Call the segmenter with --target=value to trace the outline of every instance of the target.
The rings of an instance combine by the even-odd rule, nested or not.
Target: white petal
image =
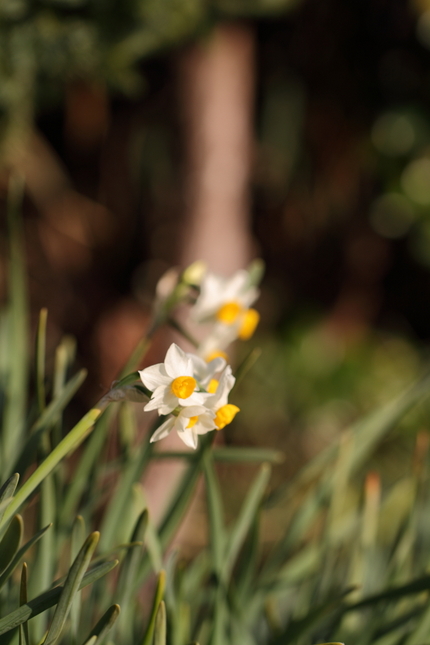
[[[175,423],[175,418],[171,417],[164,422],[152,435],[150,441],[151,443],[167,437],[171,431],[174,427]]]
[[[187,446],[191,448],[196,449],[198,445],[198,441],[197,437],[192,430],[192,429],[182,431],[178,431],[178,435],[181,439]]]
[[[201,358],[195,354],[187,353],[187,357],[192,361],[193,369],[193,375],[201,384],[204,379],[207,373],[207,363]]]
[[[239,270],[230,278],[225,286],[224,293],[224,302],[232,301],[240,299],[240,295],[247,290],[247,286],[249,278],[247,270]]]
[[[167,374],[174,379],[180,376],[192,376],[193,374],[192,363],[187,354],[174,343],[170,347],[166,354],[165,361],[164,363]]]
[[[155,390],[159,385],[165,385],[171,381],[167,374],[163,362],[149,367],[144,369],[139,372],[140,377],[144,385],[151,391]]]
[[[178,403],[182,406],[186,407],[190,406],[199,405],[197,406],[205,405],[206,399],[212,395],[205,393],[193,392],[190,396],[185,399],[177,399]]]
[[[194,405],[192,406],[184,407],[181,411],[178,418],[185,418],[188,420],[192,417],[201,415],[207,413],[207,408],[203,406],[199,405]]]
[[[204,415],[200,415],[197,423],[193,427],[193,431],[197,434],[201,435],[206,434],[216,428],[214,421],[214,416],[210,416],[208,413]]]
[[[216,393],[211,396],[206,402],[207,407],[215,410],[227,404],[228,400],[228,396],[230,392],[234,385],[236,379],[232,374],[231,366],[228,365],[223,372],[220,378],[218,386]]]

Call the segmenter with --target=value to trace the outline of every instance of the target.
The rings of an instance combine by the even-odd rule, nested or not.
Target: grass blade
[[[63,586],[59,586],[45,592],[36,598],[27,602],[26,604],[0,619],[0,635],[4,634],[17,627],[24,622],[56,605],[63,590]],[[87,572],[84,576],[79,586],[79,590],[95,582],[108,573],[117,566],[119,560],[114,560],[102,564]]]
[[[80,584],[87,569],[92,556],[99,540],[99,532],[93,532],[88,537],[73,563],[68,575],[62,591],[49,629],[43,645],[52,645],[57,641],[60,636],[69,613],[75,596],[79,589]]]
[[[0,590],[2,587],[12,574],[19,562],[26,552],[29,549],[39,541],[44,534],[51,526],[51,523],[39,531],[25,544],[18,550],[13,558],[9,563],[7,567],[0,576]]]
[[[45,408],[46,403],[45,380],[45,365],[46,343],[47,309],[43,307],[40,312],[39,317],[36,339],[36,354],[35,358],[36,368],[36,394],[38,405],[40,415]]]
[[[241,510],[235,525],[231,533],[223,566],[223,578],[226,582],[229,579],[234,563],[245,538],[254,520],[269,480],[271,472],[269,464],[263,464],[258,475],[250,489]]]
[[[219,578],[221,574],[225,551],[226,537],[224,527],[224,513],[222,504],[220,488],[211,461],[210,453],[207,453],[204,460],[204,470],[209,518],[210,532],[210,543],[214,570]]]
[[[154,596],[153,604],[147,628],[142,641],[142,645],[152,645],[152,641],[156,622],[156,619],[159,607],[164,595],[166,578],[165,572],[164,570],[159,573],[157,587]]]
[[[120,613],[120,606],[117,604],[112,605],[100,619],[84,642],[84,643],[88,643],[89,639],[96,637],[98,645],[101,645],[105,637],[110,630],[112,628]]]
[[[154,635],[154,645],[166,645],[166,609],[164,601],[161,601],[157,612],[155,624]]]
[[[19,548],[23,533],[23,521],[21,515],[15,515],[12,520],[0,544],[0,573],[3,573],[8,566],[12,561]]]
[[[66,455],[74,451],[91,431],[96,420],[100,415],[102,410],[98,408],[93,408],[85,415],[52,451],[28,479],[21,488],[5,511],[4,516],[0,522],[0,531],[6,524],[16,511],[26,500],[40,484],[43,480],[58,464]]]
[[[27,585],[27,564],[23,563],[21,575],[20,590],[20,606],[26,604],[28,600]],[[28,628],[28,622],[25,622],[19,626],[19,645],[28,645],[30,644]]]

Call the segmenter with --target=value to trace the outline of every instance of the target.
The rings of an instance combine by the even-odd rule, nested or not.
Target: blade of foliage
[[[40,613],[56,605],[63,590],[63,586],[59,586],[45,592],[36,598],[27,602],[26,604],[0,619],[0,635],[7,632]],[[118,560],[114,560],[102,564],[87,572],[84,576],[79,586],[79,590],[95,582],[110,572],[118,564]]]
[[[90,480],[92,471],[103,450],[106,440],[106,436],[112,421],[116,413],[116,408],[112,406],[102,412],[98,419],[92,434],[85,446],[83,452],[80,457],[73,479],[66,493],[59,516],[59,522],[60,526],[69,526],[70,517],[74,515],[77,504],[80,498],[86,489]]]
[[[115,623],[120,613],[120,607],[118,604],[114,604],[106,611],[94,627],[91,632],[87,638],[84,642],[87,643],[91,638],[96,637],[98,645],[101,645],[106,636],[111,629]]]
[[[430,589],[430,576],[425,576],[407,584],[392,588],[366,598],[361,601],[345,607],[344,611],[352,611],[374,605],[377,603],[397,600],[404,597],[426,591]]]
[[[21,515],[15,515],[9,525],[5,534],[0,543],[0,573],[2,574],[11,562],[18,550],[20,545],[23,533],[23,521]]]
[[[117,588],[117,592],[119,604],[124,607],[126,612],[122,621],[120,621],[120,627],[122,631],[122,636],[121,640],[124,640],[124,633],[132,622],[130,614],[133,610],[132,596],[135,589],[134,579],[139,568],[139,563],[142,557],[142,545],[145,535],[148,523],[148,511],[145,509],[138,518],[132,536],[131,541],[139,545],[135,548],[128,550],[121,567]]]
[[[101,542],[100,546],[103,551],[110,548],[115,542],[117,528],[121,523],[121,516],[131,496],[133,485],[141,479],[142,473],[145,467],[149,462],[150,457],[153,451],[153,444],[142,442],[139,448],[126,466],[123,476],[119,483],[115,492],[110,501],[101,526]]]
[[[38,543],[37,550],[37,556],[34,561],[30,583],[30,592],[31,596],[35,596],[50,586],[55,570],[56,534],[54,530],[47,532],[45,538]],[[56,514],[56,497],[55,484],[51,473],[41,482],[40,493],[40,499],[38,525],[42,527],[52,524],[55,526]],[[40,615],[32,621],[32,637],[39,641],[47,631],[47,615]]]
[[[251,487],[243,504],[237,520],[231,532],[223,567],[223,579],[229,579],[232,569],[244,540],[255,517],[270,478],[271,471],[269,464],[263,464],[260,471]]]
[[[8,375],[6,386],[6,399],[2,430],[1,471],[6,472],[15,461],[24,436],[28,370],[27,332],[28,328],[27,295],[23,246],[22,222],[20,214],[24,190],[24,182],[22,178],[16,175],[11,178],[9,185],[7,210],[8,216],[9,241],[8,292],[9,301],[8,318],[8,348],[10,352]]]
[[[149,618],[149,621],[142,641],[142,645],[151,645],[152,643],[157,615],[159,607],[164,595],[166,578],[165,571],[161,571],[158,577],[157,587],[154,595],[153,604]]]
[[[74,375],[59,394],[57,398],[53,399],[47,407],[43,411],[38,419],[33,426],[31,433],[20,454],[14,468],[18,472],[23,474],[26,470],[33,462],[38,446],[43,435],[51,426],[56,420],[85,380],[87,372],[84,368]]]
[[[30,548],[38,542],[45,533],[45,532],[53,525],[49,524],[36,533],[36,534],[17,551],[15,555],[6,568],[0,576],[0,589],[10,577],[23,556]]]
[[[20,591],[20,606],[26,604],[28,600],[27,583],[27,564],[23,562],[21,574]],[[19,626],[19,645],[28,645],[30,644],[28,627],[28,623],[27,621]]]
[[[225,547],[224,515],[219,484],[215,474],[209,452],[207,453],[203,462],[205,478],[210,530],[210,542],[214,571],[219,578],[221,574],[222,567],[224,559]]]
[[[93,408],[85,415],[52,451],[28,479],[12,500],[11,504],[8,506],[0,523],[0,531],[16,511],[26,500],[43,480],[58,464],[66,455],[74,451],[85,438],[92,429],[95,422],[101,413],[101,409]]]
[[[40,415],[43,411],[46,404],[45,381],[45,362],[46,342],[47,308],[42,308],[40,312],[39,317],[36,339],[36,354],[35,358],[36,368],[36,392],[39,411]]]
[[[154,645],[166,645],[166,610],[164,601],[161,601],[159,605],[156,617],[155,625],[154,630]]]
[[[363,463],[366,458],[385,435],[400,419],[403,415],[419,401],[430,394],[430,377],[426,376],[394,399],[383,406],[375,410],[354,424],[349,431],[354,435],[354,444],[356,448],[353,453],[353,461],[350,472],[355,472]],[[334,443],[324,450],[301,469],[297,476],[284,487],[281,487],[268,498],[267,504],[273,505],[278,499],[294,495],[297,490],[323,474],[326,467],[336,456],[338,449],[338,443]]]
[[[19,473],[15,473],[10,476],[2,486],[0,490],[0,522],[3,516],[4,512],[7,505],[13,496],[14,494],[20,478]],[[1,505],[5,502],[7,503],[3,506]]]
[[[72,527],[71,550],[70,554],[71,562],[76,558],[79,552],[80,545],[84,542],[85,536],[85,523],[82,516],[77,516]],[[81,604],[81,592],[77,591],[71,605],[70,614],[70,629],[72,637],[76,643],[78,633]]]
[[[317,625],[331,615],[342,611],[343,598],[352,590],[347,590],[342,593],[314,608],[302,618],[296,620],[292,620],[281,633],[277,635],[269,641],[271,645],[283,645],[294,642],[299,638],[310,632]]]
[[[235,371],[236,380],[232,391],[236,388],[245,377],[246,375],[252,368],[261,355],[261,348],[254,348],[245,358]]]
[[[99,540],[99,532],[94,532],[89,535],[74,561],[72,566],[69,571],[56,607],[53,618],[44,643],[46,645],[52,645],[57,641],[60,636],[69,613],[75,596],[79,589],[83,577],[89,565],[91,558]]]

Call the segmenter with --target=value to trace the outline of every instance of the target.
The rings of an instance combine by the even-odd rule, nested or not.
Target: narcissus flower
[[[250,307],[259,295],[258,289],[250,283],[250,277],[247,270],[239,270],[231,278],[226,278],[209,273],[206,274],[201,283],[201,291],[192,311],[192,315],[197,322],[214,322],[215,326],[205,343],[208,347],[216,345],[219,349],[223,349],[236,338],[247,340],[252,336],[259,321],[259,315],[257,311]]]
[[[202,405],[208,396],[205,392],[198,392],[199,386],[194,374],[193,361],[190,356],[173,343],[167,352],[164,363],[157,364],[140,371],[139,375],[145,387],[152,391],[152,396],[148,404],[144,407],[144,411],[157,410],[160,415],[168,414],[179,406],[185,406]]]
[[[198,435],[202,435],[207,433],[216,428],[215,419],[215,413],[203,406],[189,406],[183,408],[177,416],[173,416],[168,419],[155,431],[150,440],[152,443],[168,436],[172,430],[176,430],[177,434],[186,445],[196,450],[198,443]]]

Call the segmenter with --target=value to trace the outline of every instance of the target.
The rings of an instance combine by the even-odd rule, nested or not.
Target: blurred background
[[[243,409],[224,441],[240,444],[277,445],[287,453],[277,478],[293,472],[361,414],[398,393],[421,374],[427,361],[430,328],[430,1],[424,0],[89,0],[2,0],[0,7],[0,131],[2,219],[0,225],[0,298],[6,299],[7,232],[4,212],[10,172],[25,175],[24,227],[33,331],[40,307],[48,307],[48,357],[64,333],[77,337],[78,362],[90,371],[80,402],[83,411],[107,390],[147,326],[156,282],[169,267],[204,259],[212,270],[227,276],[259,255],[267,265],[260,301],[261,325],[250,345],[262,347],[262,356],[237,390],[235,402]],[[413,449],[412,435],[427,426],[428,410],[420,407],[383,446],[373,465],[395,480]],[[158,339],[145,364],[162,359]],[[249,352],[249,344],[237,348],[238,362]]]

